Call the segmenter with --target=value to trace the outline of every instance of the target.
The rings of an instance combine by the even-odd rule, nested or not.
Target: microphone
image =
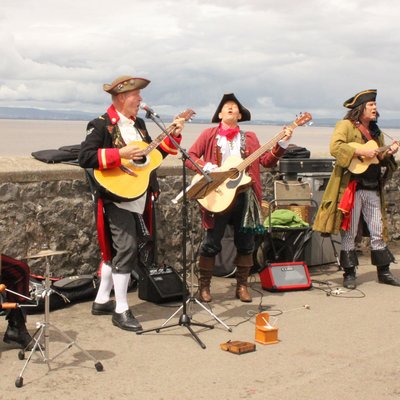
[[[152,108],[145,103],[143,102],[140,103],[140,108],[148,113],[152,114],[153,116],[158,118],[159,116]]]

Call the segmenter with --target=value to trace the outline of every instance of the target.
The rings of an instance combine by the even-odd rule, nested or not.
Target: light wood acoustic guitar
[[[251,177],[245,173],[246,168],[254,162],[263,154],[267,151],[272,149],[285,135],[284,129],[271,140],[262,146],[244,160],[239,157],[231,156],[226,159],[222,166],[212,171],[225,171],[225,174],[218,174],[218,177],[211,182],[213,189],[209,191],[207,195],[197,200],[203,208],[214,213],[219,213],[225,211],[232,203],[236,195],[238,189],[251,184]],[[311,113],[303,113],[288,127],[292,129],[305,124],[312,119]],[[198,180],[202,179],[202,175],[196,175],[192,181],[192,185]]]
[[[141,148],[144,154],[143,161],[121,159],[122,163],[119,167],[108,169],[94,169],[94,178],[98,184],[111,193],[125,200],[133,200],[143,195],[146,191],[149,185],[150,175],[152,171],[159,167],[163,160],[163,156],[157,147],[168,134],[163,131],[158,137],[149,144],[142,141],[135,141],[128,144]],[[191,119],[195,113],[192,109],[188,109],[178,115],[178,118],[184,118],[186,122]],[[173,123],[165,129],[168,133],[172,133],[177,126]]]
[[[362,156],[360,156],[352,159],[352,160],[348,168],[353,174],[360,174],[366,171],[368,167],[372,164],[379,164],[379,159],[375,156],[371,158],[367,158]],[[356,149],[360,149],[375,150],[379,153],[384,152],[390,148],[390,145],[379,147],[375,140],[370,140],[363,144],[355,142],[347,143],[352,147]]]

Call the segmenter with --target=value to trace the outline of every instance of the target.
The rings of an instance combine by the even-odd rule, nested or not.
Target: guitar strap
[[[244,131],[240,130],[240,148],[241,158],[244,159],[246,158],[246,136]]]
[[[357,126],[360,131],[365,142],[368,142],[370,140],[374,140],[370,133],[368,129],[366,129],[361,123]]]
[[[142,129],[137,126],[137,122],[135,120],[135,128],[140,135],[142,139],[145,143],[150,143],[151,141],[148,134],[146,130]]]

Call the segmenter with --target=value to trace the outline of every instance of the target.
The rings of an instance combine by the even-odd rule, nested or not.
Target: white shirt
[[[134,125],[134,121],[126,117],[117,111],[120,118],[117,124],[120,130],[122,138],[126,144],[135,141],[142,141],[142,138],[136,127]],[[146,198],[146,193],[137,199],[132,201],[119,203],[115,202],[113,203],[119,208],[127,210],[131,212],[135,212],[141,214],[143,214],[145,208]]]
[[[222,164],[228,157],[233,156],[241,157],[240,148],[240,132],[230,141],[229,142],[225,136],[220,136],[219,133],[216,137],[217,141],[217,145],[221,148],[220,149],[222,156]]]
[[[221,163],[223,164],[228,157],[232,156],[241,157],[240,146],[240,138],[241,136],[239,131],[234,138],[229,142],[225,136],[216,135],[217,144],[220,149],[222,157]],[[210,172],[217,168],[218,166],[208,162],[203,168],[205,172]],[[288,147],[290,140],[286,141],[280,140],[278,142],[279,146],[285,149]]]

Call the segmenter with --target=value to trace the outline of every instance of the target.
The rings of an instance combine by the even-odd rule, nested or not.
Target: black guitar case
[[[50,303],[50,311],[51,311],[63,308],[78,302],[93,300],[96,296],[100,280],[96,275],[83,275],[79,276],[72,276],[56,280],[52,280],[50,287],[52,291],[49,297]],[[29,314],[40,313],[44,312],[45,302],[44,294],[45,286],[45,281],[43,277],[31,276],[30,279],[30,296],[38,301],[38,307],[27,307],[26,310]]]

